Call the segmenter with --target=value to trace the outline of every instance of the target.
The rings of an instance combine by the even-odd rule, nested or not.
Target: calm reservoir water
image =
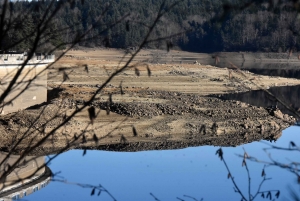
[[[288,114],[293,116],[298,119],[299,119],[300,105],[300,85],[295,86],[279,87],[274,87],[267,90],[273,95],[269,95],[266,91],[260,90],[246,92],[240,93],[226,94],[219,96],[220,95],[216,96],[218,97],[225,100],[237,100],[248,103],[252,105],[263,107],[273,106],[277,105],[280,110],[285,114]],[[276,97],[277,99],[273,98]]]
[[[137,200],[152,201],[156,199],[149,194],[151,193],[159,200],[194,200],[185,196],[191,196],[198,200],[241,200],[240,195],[234,192],[231,180],[227,178],[228,174],[223,162],[215,154],[218,147],[210,146],[204,146],[168,151],[148,151],[132,153],[124,153],[100,151],[87,151],[87,155],[83,156],[83,151],[79,150],[75,150],[69,151],[61,155],[50,164],[50,169],[55,173],[61,172],[54,178],[59,179],[65,179],[71,182],[96,185],[101,184],[118,200]],[[30,200],[114,200],[104,192],[97,198],[97,191],[94,196],[90,196],[91,189],[85,189],[75,185],[52,181],[49,185],[25,198]],[[262,149],[269,146],[261,142],[255,142],[234,148],[232,147],[223,148],[224,157],[230,169],[235,180],[242,192],[247,193],[248,185],[247,173],[244,166],[242,168],[242,159],[235,154],[243,154],[243,148],[247,151],[248,155],[257,157],[258,159],[270,161],[267,155]],[[267,167],[265,170],[267,176],[273,179],[264,182],[261,190],[281,190],[280,201],[284,198],[289,198],[289,186],[293,187],[299,193],[299,186],[295,175],[278,167]],[[284,147],[288,147],[291,140],[300,145],[300,127],[293,126],[283,131],[282,137],[271,145]],[[262,179],[261,174],[264,164],[253,162],[248,162],[251,178],[251,190],[254,194]],[[272,158],[282,162],[299,161],[299,152],[288,152],[280,150],[272,150]],[[256,200],[262,199],[259,195]]]

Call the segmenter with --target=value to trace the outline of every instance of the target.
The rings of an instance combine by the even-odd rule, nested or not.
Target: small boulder
[[[272,115],[280,119],[285,119],[283,118],[283,114],[278,108],[277,110],[273,110],[271,113],[271,115]]]

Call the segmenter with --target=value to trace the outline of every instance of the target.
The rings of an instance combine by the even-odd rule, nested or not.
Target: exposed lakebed
[[[65,179],[71,182],[95,185],[101,184],[118,200],[188,200],[194,198],[198,200],[240,200],[240,196],[233,191],[233,185],[223,164],[215,153],[219,146],[223,147],[224,156],[236,181],[243,192],[247,193],[247,173],[242,164],[242,158],[237,157],[234,153],[243,154],[243,146],[250,156],[256,156],[268,160],[267,154],[261,150],[266,145],[255,141],[266,140],[274,145],[289,147],[291,141],[299,145],[299,128],[295,126],[289,127],[295,120],[280,107],[270,101],[261,106],[254,102],[250,104],[232,96],[225,100],[220,94],[237,91],[242,92],[249,91],[253,86],[236,71],[232,80],[228,76],[228,70],[209,66],[201,66],[204,62],[197,58],[198,62],[187,65],[151,65],[152,75],[149,79],[145,71],[141,71],[141,76],[137,77],[134,72],[127,71],[108,86],[89,106],[100,112],[94,123],[71,148],[82,149],[65,152],[52,162],[49,166],[54,173],[62,172],[55,179]],[[77,69],[70,76],[70,81],[58,86],[61,82],[59,75],[55,76],[55,68],[49,71],[50,82],[54,95],[47,104],[34,107],[16,114],[4,117],[1,122],[3,129],[3,148],[18,138],[15,134],[30,125],[35,129],[39,129],[42,124],[47,132],[60,124],[64,117],[85,104],[86,98],[98,89],[100,81],[106,79],[104,70],[98,60],[79,60],[67,58],[68,65],[79,62],[93,62],[89,68],[91,75]],[[83,110],[52,138],[31,153],[37,155],[46,155],[55,153],[86,128],[89,123],[88,110]],[[28,200],[89,200],[98,199],[97,194],[90,196],[92,189],[85,189],[59,182],[51,182],[46,188],[29,196]],[[296,185],[296,177],[285,170],[266,168],[266,175],[274,179],[265,182],[262,190],[280,190],[284,196],[288,196],[287,184]],[[266,89],[277,84],[281,86],[289,82],[293,85],[299,80],[293,80],[252,74],[244,71],[250,79],[259,76]],[[262,164],[249,162],[253,193],[261,180]],[[298,98],[288,98],[299,90],[288,88],[282,92],[293,108],[297,109]],[[278,152],[276,159],[282,160],[288,156],[290,160],[297,160],[288,153]],[[107,193],[102,192],[99,199],[113,200]],[[29,144],[25,141],[15,152],[20,152]],[[48,124],[44,123],[55,114],[60,114]],[[120,80],[124,85],[124,94],[120,95]],[[113,93],[112,102],[107,102],[109,93]],[[215,92],[220,95],[214,97],[204,96]],[[252,95],[253,99],[264,98],[264,96]],[[95,146],[94,134],[99,138]],[[38,133],[37,139],[43,136]],[[137,133],[133,133],[133,125]],[[38,116],[43,111],[45,115]],[[106,115],[109,109],[110,114]]]

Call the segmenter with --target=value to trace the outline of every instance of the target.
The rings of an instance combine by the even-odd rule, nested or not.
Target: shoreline
[[[217,98],[207,97],[205,95],[242,92],[275,86],[285,86],[300,85],[300,80],[279,77],[256,75],[248,71],[234,70],[196,63],[192,64],[159,64],[147,63],[151,71],[151,78],[147,74],[147,70],[144,65],[138,66],[140,76],[137,76],[135,70],[126,70],[112,80],[96,98],[91,105],[96,109],[96,113],[100,112],[95,120],[93,125],[89,125],[90,122],[87,109],[77,114],[67,125],[60,129],[41,147],[37,149],[35,153],[49,153],[65,146],[75,137],[84,132],[85,138],[80,137],[70,148],[87,148],[118,151],[133,151],[180,148],[208,144],[218,146],[233,146],[263,139],[276,140],[281,134],[282,130],[290,126],[296,120],[288,115],[282,114],[280,110],[267,109],[250,105],[239,101],[225,101]],[[36,107],[1,117],[1,121],[8,123],[0,126],[2,133],[0,138],[3,142],[3,150],[12,139],[18,139],[21,135],[16,133],[25,132],[34,119],[38,118],[30,130],[32,134],[21,143],[17,150],[22,150],[34,135],[36,141],[42,137],[38,130],[43,129],[48,132],[63,121],[64,115],[68,116],[92,96],[101,84],[118,66],[118,62],[112,61],[110,56],[107,60],[102,59],[103,55],[114,55],[117,59],[116,51],[99,51],[87,52],[71,51],[70,54],[74,52],[74,56],[65,56],[48,71],[48,102]],[[69,73],[69,80],[61,85],[64,76],[58,72],[58,68],[64,68],[65,72]],[[85,72],[84,65],[88,65],[89,73]],[[120,82],[122,86],[124,95],[120,93]],[[112,96],[112,102],[108,102],[110,93]],[[89,53],[89,58],[81,59],[78,55],[83,58]],[[144,58],[145,53],[135,59]],[[136,133],[132,133],[134,126]],[[109,109],[110,115],[106,114]]]

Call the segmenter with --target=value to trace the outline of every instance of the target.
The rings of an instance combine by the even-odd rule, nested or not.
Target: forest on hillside
[[[167,41],[174,47],[187,51],[204,52],[229,51],[250,51],[283,52],[292,50],[300,50],[300,30],[299,15],[297,11],[291,10],[289,6],[282,6],[278,9],[270,9],[268,4],[255,4],[237,12],[232,11],[217,20],[213,20],[218,15],[224,12],[224,1],[218,0],[184,0],[161,18],[150,38],[160,38],[179,33]],[[140,44],[148,30],[148,26],[153,22],[163,0],[115,0],[111,1],[105,0],[75,0],[65,5],[56,13],[54,18],[48,25],[41,49],[55,47],[64,48],[74,40],[80,33],[85,33],[84,40],[80,40],[79,46],[90,47],[100,47],[107,46],[117,48],[123,48],[134,47]],[[10,2],[7,18],[15,18],[10,21],[8,32],[2,33],[1,49],[11,49],[19,51],[25,51],[32,45],[33,41],[31,33],[36,33],[35,30],[51,1],[18,1]],[[147,48],[165,48],[165,43],[159,42],[146,44]],[[246,1],[230,0],[231,5],[241,4]],[[54,2],[58,4],[64,0]]]

